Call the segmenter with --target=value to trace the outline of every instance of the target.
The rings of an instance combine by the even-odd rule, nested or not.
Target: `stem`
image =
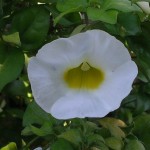
[[[23,149],[24,150],[28,150],[28,148],[40,137],[36,137],[30,141]]]

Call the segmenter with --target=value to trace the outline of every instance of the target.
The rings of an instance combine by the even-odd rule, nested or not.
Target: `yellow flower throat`
[[[97,89],[101,84],[104,80],[104,75],[103,71],[102,71],[99,69],[95,68],[91,66],[86,62],[83,62],[81,65],[75,68],[70,69],[65,72],[64,75],[64,79],[67,84],[70,88],[77,89]]]

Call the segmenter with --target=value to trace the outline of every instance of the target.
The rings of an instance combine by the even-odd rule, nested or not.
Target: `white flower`
[[[149,2],[137,2],[137,3],[142,9],[146,14],[150,14],[150,9]]]
[[[92,30],[67,38],[61,38],[45,45],[40,49],[36,56],[37,57],[32,57],[29,63],[28,70],[29,80],[30,80],[33,93],[35,100],[39,106],[47,112],[52,114],[55,118],[62,119],[67,119],[77,117],[81,118],[88,117],[102,117],[119,107],[121,102],[130,92],[132,88],[132,83],[135,78],[137,74],[137,68],[136,64],[132,61],[128,51],[123,44],[114,37],[103,31],[97,30]]]

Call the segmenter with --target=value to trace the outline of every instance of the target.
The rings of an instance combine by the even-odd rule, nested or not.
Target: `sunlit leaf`
[[[88,9],[87,7],[87,12],[89,19],[93,20],[91,21],[96,21],[97,20],[112,24],[115,24],[117,22],[117,18],[118,12],[115,10],[111,10],[105,11],[97,8],[89,7]]]
[[[82,8],[82,11],[85,7],[86,9],[87,4],[87,0],[59,0],[57,3],[57,9],[62,12],[66,12],[67,11],[78,7]]]
[[[57,137],[62,138],[63,138],[67,140],[76,145],[77,145],[81,144],[79,143],[82,142],[81,135],[78,129],[69,129],[71,130],[67,130],[67,131],[62,133],[62,134]]]
[[[135,11],[142,12],[140,8],[136,5],[131,3],[131,1],[127,0],[105,0],[102,6],[102,9],[106,10],[113,9],[120,10],[118,11],[125,12],[130,12]]]
[[[17,150],[17,148],[16,143],[12,142],[10,143],[6,146],[0,149],[1,150]]]
[[[21,46],[20,37],[19,36],[19,32],[17,32],[7,35],[3,35],[2,37],[4,41],[10,43],[15,44],[19,46]]]
[[[120,139],[124,137],[125,137],[125,133],[121,129],[120,127],[126,127],[126,124],[122,121],[118,119],[113,118],[109,118],[108,117],[104,118],[99,120],[99,121],[102,126],[108,129],[113,136]]]
[[[136,140],[130,140],[125,147],[125,150],[145,150],[144,146],[143,145],[140,141]]]
[[[123,146],[123,142],[122,141],[117,139],[118,138],[112,137],[108,137],[110,138],[105,139],[106,143],[107,146],[114,150],[121,150]]]

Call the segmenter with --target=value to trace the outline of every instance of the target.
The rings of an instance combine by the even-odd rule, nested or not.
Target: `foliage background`
[[[26,150],[33,149],[40,146],[44,149],[51,147],[52,150],[139,150],[150,150],[150,91],[150,15],[140,8],[136,2],[141,0],[53,0],[0,0],[0,144],[1,150],[14,150],[21,149]],[[60,37],[67,37],[91,29],[98,29],[106,31],[124,43],[128,49],[133,59],[138,64],[139,73],[133,85],[133,89],[129,96],[124,99],[120,108],[114,112],[110,113],[104,118],[92,118],[65,120],[56,120],[51,115],[46,113],[38,107],[34,101],[30,87],[26,69],[29,58],[36,55],[38,49],[46,43],[50,42]],[[150,2],[150,0],[142,0],[146,2]]]

